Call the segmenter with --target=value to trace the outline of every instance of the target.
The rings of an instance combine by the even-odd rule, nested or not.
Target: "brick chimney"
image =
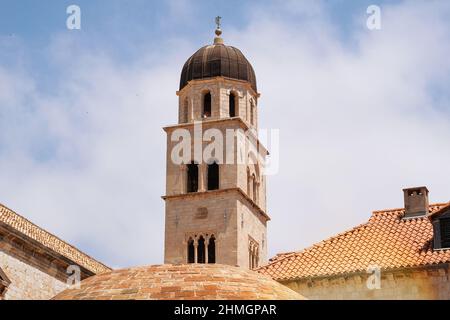
[[[423,186],[425,187],[421,187],[409,188],[403,189],[404,195],[405,213],[404,218],[410,218],[420,216],[424,216],[428,214],[429,204],[428,194],[429,194],[427,187]]]

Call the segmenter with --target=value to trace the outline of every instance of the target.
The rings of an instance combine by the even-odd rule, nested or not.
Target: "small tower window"
[[[254,269],[258,267],[259,263],[259,246],[257,242],[252,239],[249,242],[249,267],[250,269]]]
[[[203,111],[202,118],[211,117],[211,94],[210,92],[206,92],[203,98]]]
[[[208,247],[208,263],[214,263],[216,262],[215,249],[215,239],[214,235],[212,235],[209,240]]]
[[[202,236],[201,235],[198,241],[197,252],[197,263],[205,263],[205,238]]]
[[[195,263],[195,253],[194,240],[191,238],[189,238],[188,243],[187,254],[188,252],[188,263]]]
[[[234,93],[230,93],[229,98],[229,116],[231,117],[235,117],[236,115],[236,97]]]
[[[441,246],[441,248],[450,248],[450,218],[443,218],[439,220],[440,226]]]
[[[186,123],[187,122],[189,121],[188,117],[189,111],[189,106],[188,99],[186,98],[184,103],[183,112],[182,122]]]
[[[253,101],[251,101],[250,108],[250,122],[253,126],[255,124],[254,121],[255,120],[254,117],[255,109]]]
[[[253,191],[253,201],[257,202],[257,183],[255,174],[252,175]]]
[[[197,192],[198,190],[198,166],[196,163],[192,162],[191,163],[187,165],[187,192]]]
[[[216,162],[212,162],[214,163],[208,165],[207,177],[208,181],[208,190],[214,190],[219,189],[219,167],[217,163]]]
[[[252,183],[251,182],[251,177],[250,170],[251,169],[247,168],[247,194],[250,198],[251,194],[251,187]]]

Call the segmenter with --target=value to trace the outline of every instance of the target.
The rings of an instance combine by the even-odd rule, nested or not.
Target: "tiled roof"
[[[73,246],[44,230],[18,214],[1,204],[0,205],[0,226],[3,224],[13,228],[27,237],[34,240],[53,251],[71,260],[80,266],[85,268],[96,274],[112,270],[110,268],[90,257]]]
[[[304,299],[301,295],[268,277],[253,271],[233,266],[216,264],[183,264],[177,265],[165,264],[124,269],[93,276],[81,282],[80,288],[67,289],[53,298],[55,300],[154,300],[158,299],[171,300],[298,300]]]
[[[402,219],[405,209],[394,209],[374,212],[368,222],[324,241],[318,243],[307,249],[297,252],[277,255],[268,265],[261,267],[257,271],[279,281],[317,277],[323,277],[358,272],[366,272],[370,265],[375,265],[383,269],[388,269],[416,267],[450,262],[450,250],[433,250],[432,246],[433,232],[432,226],[428,216],[409,219]],[[430,215],[448,205],[449,204],[435,204],[430,206]]]

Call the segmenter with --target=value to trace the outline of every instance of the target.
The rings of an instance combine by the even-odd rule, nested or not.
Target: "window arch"
[[[215,161],[210,164],[208,164],[207,170],[208,190],[214,190],[219,189],[219,166]]]
[[[229,117],[235,117],[236,115],[236,95],[232,92],[230,92],[229,99]]]
[[[255,240],[251,239],[249,241],[249,267],[250,269],[254,269],[258,267],[259,263],[259,246],[257,242]]]
[[[189,105],[188,98],[186,98],[184,102],[184,104],[182,112],[182,121],[180,121],[185,123],[189,121],[189,115],[188,117],[189,111]]]
[[[212,264],[216,263],[216,253],[217,241],[214,233],[202,233],[196,234],[187,235],[187,263],[205,263]]]
[[[257,201],[257,182],[255,174],[253,174],[252,177],[252,182],[253,186],[252,184],[253,193],[252,197],[255,202]]]
[[[202,117],[204,118],[211,117],[211,109],[212,101],[211,94],[209,91],[205,93],[203,97],[203,108]]]
[[[191,238],[189,238],[187,246],[187,262],[190,263],[195,263],[195,253],[194,240]]]
[[[205,263],[205,238],[202,236],[200,236],[198,240],[197,251],[197,263]]]
[[[193,192],[197,192],[198,190],[198,166],[193,160],[191,163],[187,165],[187,191],[188,193]]]
[[[250,122],[253,126],[255,123],[255,108],[253,100],[250,103]]]
[[[250,198],[251,194],[251,188],[252,184],[251,179],[252,178],[250,172],[250,170],[247,166],[247,194]]]
[[[208,248],[208,263],[215,263],[216,261],[215,243],[215,239],[214,235],[211,235],[210,239],[209,237]]]

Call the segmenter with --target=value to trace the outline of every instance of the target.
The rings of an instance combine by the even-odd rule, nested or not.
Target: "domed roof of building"
[[[220,29],[217,29],[214,44],[205,46],[196,51],[185,63],[182,70],[180,82],[180,90],[184,88],[191,80],[210,78],[220,76],[228,78],[246,81],[250,83],[254,91],[257,92],[256,78],[254,70],[250,63],[239,49],[224,44],[222,38],[219,37],[221,33]]]
[[[185,299],[226,300],[244,299],[249,300],[295,300],[304,299],[301,295],[273,280],[269,277],[250,270],[226,265],[214,264],[191,264],[175,265],[165,264],[116,270],[96,275],[82,281],[79,289],[68,289],[58,294],[52,299],[59,300],[95,300],[99,299],[108,300],[151,300],[160,299],[181,300]]]

